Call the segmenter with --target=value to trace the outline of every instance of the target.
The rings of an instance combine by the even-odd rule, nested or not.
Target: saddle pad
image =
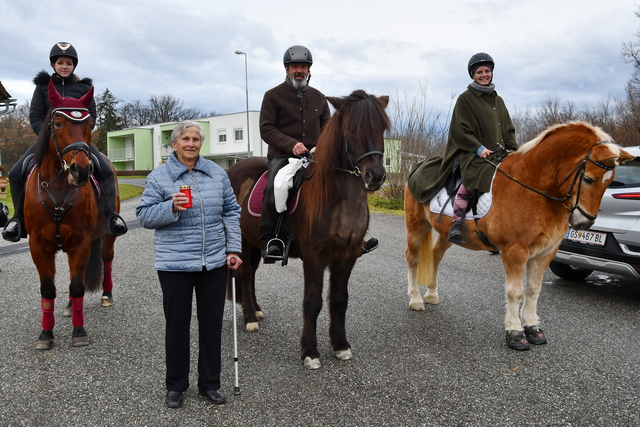
[[[445,188],[442,188],[430,201],[430,211],[439,214],[441,213],[446,216],[453,217],[453,202],[454,198],[449,199],[448,195]],[[492,192],[487,193],[483,193],[480,197],[477,203],[477,214],[474,218],[481,218],[485,216],[491,208],[492,200]],[[474,220],[473,210],[469,210],[464,218],[467,220]],[[446,202],[446,204],[443,211],[443,206]]]
[[[247,205],[249,214],[254,217],[260,217],[261,214],[264,191],[268,183],[268,173],[266,170],[260,177],[252,189],[249,198]],[[300,190],[298,189],[288,202],[287,209],[283,214],[286,216],[290,216],[294,214],[298,206],[299,202]]]

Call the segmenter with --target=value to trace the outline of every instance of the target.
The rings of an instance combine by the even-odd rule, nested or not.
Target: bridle
[[[361,177],[361,172],[359,166],[358,168],[358,163],[368,156],[379,155],[383,158],[383,153],[379,150],[373,150],[360,155],[354,162],[349,153],[349,144],[346,132],[342,140],[342,144],[344,148],[344,153],[350,164],[350,169],[334,168],[337,170],[343,171],[351,174],[357,177]]]
[[[81,141],[72,143],[61,150],[55,130],[53,116],[57,114],[65,116],[68,119],[76,123],[81,123],[89,119],[88,109],[76,108],[59,108],[51,111],[52,118],[49,124],[50,130],[60,165],[60,169],[56,169],[57,174],[53,180],[49,181],[42,180],[39,170],[37,175],[38,183],[38,188],[43,188],[46,192],[53,206],[53,210],[45,202],[42,192],[38,191],[39,198],[42,206],[50,213],[56,225],[56,234],[57,246],[62,249],[61,235],[60,230],[60,223],[63,216],[74,204],[78,194],[79,187],[71,187],[61,204],[58,204],[57,200],[48,187],[65,173],[69,172],[69,166],[63,156],[72,151],[71,161],[80,152],[85,152],[91,163],[90,148],[85,142]],[[71,115],[75,111],[82,111],[87,113],[84,117],[80,118],[73,117],[65,111],[72,110]]]
[[[594,160],[590,156],[594,148],[592,148],[581,161],[568,175],[562,182],[560,186],[572,178],[571,184],[566,195],[562,198],[555,197],[531,187],[519,181],[490,161],[485,159],[488,162],[492,164],[501,172],[510,179],[524,187],[536,193],[545,197],[546,199],[562,203],[562,205],[572,213],[577,210],[584,216],[590,220],[594,221],[598,216],[588,214],[579,204],[581,189],[587,162],[590,162],[603,169],[612,171],[615,167],[608,166]],[[576,183],[577,183],[575,204],[567,206],[567,201],[571,199]],[[599,141],[594,147],[600,145],[610,143],[609,141]]]

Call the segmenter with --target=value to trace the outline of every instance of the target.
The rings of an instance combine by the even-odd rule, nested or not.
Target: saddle
[[[248,204],[247,205],[249,214],[254,217],[260,217],[262,210],[262,203],[265,189],[268,183],[268,173],[266,170],[260,177],[254,185],[249,196]],[[289,190],[289,196],[287,202],[287,210],[282,214],[287,217],[293,215],[297,209],[299,202],[301,180],[294,179],[294,187]]]

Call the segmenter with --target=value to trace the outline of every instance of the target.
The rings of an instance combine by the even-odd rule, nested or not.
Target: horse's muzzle
[[[365,186],[368,191],[375,191],[380,189],[386,179],[386,172],[383,168],[382,173],[377,173],[374,171],[367,169],[367,171],[363,174],[363,178]]]
[[[93,173],[93,166],[90,162],[85,166],[82,165],[74,161],[69,167],[68,181],[71,186],[80,187],[86,185],[90,177]]]

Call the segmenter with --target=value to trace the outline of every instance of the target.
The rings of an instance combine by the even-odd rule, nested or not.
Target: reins
[[[584,211],[579,205],[580,194],[587,161],[592,163],[601,168],[607,170],[613,170],[615,167],[606,166],[590,158],[593,148],[592,148],[582,160],[567,176],[560,185],[562,185],[566,182],[573,176],[573,179],[565,197],[561,198],[553,196],[547,193],[544,193],[518,180],[506,172],[497,165],[489,160],[483,159],[494,166],[500,172],[513,181],[527,189],[546,198],[546,199],[562,203],[563,206],[571,212],[577,209],[580,213],[590,220],[595,220],[597,216],[593,216]],[[566,201],[571,199],[576,182],[578,182],[576,193],[576,200],[574,206],[567,206]],[[608,141],[599,141],[594,147],[599,145],[608,143]]]

